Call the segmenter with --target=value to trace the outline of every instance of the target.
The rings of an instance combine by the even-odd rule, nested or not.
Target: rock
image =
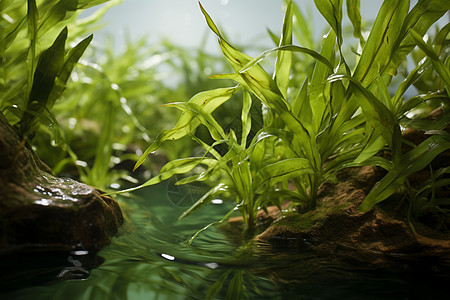
[[[256,238],[259,242],[270,244],[273,249],[283,249],[312,250],[321,255],[335,257],[341,260],[368,263],[378,266],[400,260],[431,258],[442,259],[446,260],[450,259],[450,232],[428,227],[418,222],[413,223],[418,234],[413,233],[407,218],[407,204],[400,201],[386,201],[367,212],[361,212],[357,209],[373,185],[379,178],[373,168],[369,167],[347,169],[340,173],[338,184],[326,183],[321,187],[317,209],[302,214],[294,213],[287,215],[275,222]]]
[[[52,175],[49,169],[26,145],[26,141],[19,138],[4,116],[0,112],[0,256],[20,252],[67,251],[77,249],[96,251],[109,243],[110,239],[118,230],[123,221],[123,217],[118,203],[113,199],[97,189],[68,178],[59,178]]]

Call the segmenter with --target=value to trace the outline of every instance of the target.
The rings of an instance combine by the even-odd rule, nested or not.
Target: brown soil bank
[[[328,182],[322,185],[320,189],[317,209],[303,214],[293,213],[282,217],[275,221],[270,227],[257,237],[258,241],[267,242],[277,249],[301,249],[305,247],[313,250],[322,255],[331,255],[341,259],[380,264],[392,258],[414,259],[419,258],[429,258],[450,259],[450,223],[446,216],[429,216],[421,222],[411,220],[417,233],[413,232],[407,218],[408,204],[400,198],[393,197],[367,212],[361,212],[357,209],[374,184],[380,179],[380,175],[371,167],[345,169],[338,177],[340,183],[334,184]]]

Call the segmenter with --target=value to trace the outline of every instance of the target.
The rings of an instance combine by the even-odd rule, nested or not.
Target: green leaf
[[[346,4],[347,6],[347,13],[350,20],[352,24],[354,29],[353,32],[354,37],[359,39],[360,41],[360,45],[363,47],[365,43],[364,37],[362,36],[361,27],[360,3],[360,0],[347,0]]]
[[[411,28],[420,35],[424,35],[430,27],[446,13],[450,10],[450,1],[432,0],[421,0],[413,7],[406,17],[403,23],[398,37],[394,42],[391,53],[390,62],[384,73],[395,75],[397,69],[408,53],[410,53],[415,46],[416,45],[412,37],[409,33]]]
[[[422,102],[415,102],[410,99],[403,103],[403,96],[409,87],[429,68],[431,64],[430,59],[425,59],[420,62],[408,75],[405,80],[401,82],[391,100],[391,102],[394,108],[394,114],[396,117],[400,117],[404,115],[408,111],[412,109],[416,106]]]
[[[321,126],[324,118],[326,114],[325,111],[329,104],[327,99],[325,99],[324,93],[327,85],[325,83],[328,76],[332,71],[324,65],[316,62],[310,84],[309,93],[309,99],[311,107],[312,113],[313,128],[315,133],[319,132]],[[329,61],[333,61],[334,55],[334,51],[336,43],[336,36],[332,30],[324,37],[322,48],[320,54],[322,56]]]
[[[251,123],[250,111],[252,103],[252,101],[250,93],[246,90],[244,90],[243,95],[243,104],[242,111],[241,115],[242,127],[241,146],[246,147],[248,134],[250,133],[252,124]]]
[[[290,158],[274,163],[268,165],[259,170],[255,177],[254,182],[254,186],[256,191],[261,188],[265,185],[273,186],[275,183],[286,180],[306,174],[314,174],[313,170],[310,163],[308,159],[302,158]]]
[[[175,103],[171,103],[164,106],[169,107],[175,107],[181,110],[186,114],[192,114],[193,118],[189,124],[190,132],[192,132],[201,124],[205,125],[208,130],[213,138],[217,141],[221,140],[226,139],[226,135],[223,129],[210,113],[206,113],[200,106],[194,103],[190,102],[177,102]]]
[[[28,99],[24,115],[22,117],[20,123],[20,130],[22,135],[33,136],[33,127],[36,121],[35,117],[32,116],[27,112],[32,111],[41,112],[47,108],[49,97],[54,87],[56,78],[64,64],[65,44],[67,37],[67,28],[64,28],[51,46],[40,55],[33,78],[33,84]]]
[[[195,112],[189,110],[185,110],[178,120],[174,128],[168,130],[164,130],[159,134],[154,142],[148,147],[135,164],[134,170],[138,168],[145,160],[149,154],[159,148],[162,143],[168,140],[177,140],[189,134],[199,126],[201,121],[195,120],[196,116]],[[189,101],[189,103],[200,106],[202,110],[205,114],[210,114],[218,107],[231,98],[241,87],[234,87],[232,88],[220,88],[199,93],[193,96]]]
[[[312,112],[310,103],[309,92],[309,83],[308,78],[306,78],[296,97],[292,100],[291,105],[293,114],[299,119],[306,123],[312,124]]]
[[[35,59],[36,61],[36,51],[37,29],[37,23],[39,18],[36,4],[35,0],[28,0],[27,6],[28,36],[30,43],[28,54],[28,79],[27,92],[27,96],[30,95],[33,83],[33,78],[36,64]],[[15,35],[19,32],[18,27],[12,32],[16,32]]]
[[[380,129],[380,133],[382,134],[386,141],[391,141],[392,134],[395,121],[393,114],[388,110],[386,106],[377,99],[369,90],[365,88],[356,80],[352,77],[345,75],[333,75],[328,78],[328,81],[332,82],[338,80],[349,79],[350,84],[355,95],[365,115],[376,123],[384,127],[383,129]]]
[[[239,70],[240,73],[243,73],[247,71],[252,68],[268,56],[273,53],[279,51],[286,51],[303,53],[308,55],[317,60],[326,66],[329,70],[333,71],[333,66],[331,62],[320,54],[315,51],[308,48],[298,46],[294,45],[284,45],[286,46],[281,46],[267,50],[262,53],[253,59],[251,59],[244,65]]]
[[[71,73],[88,46],[93,39],[93,35],[90,35],[79,43],[69,51],[66,58],[63,66],[57,77],[56,85],[49,96],[49,100],[47,106],[49,109],[53,106],[55,102],[61,95],[65,88],[67,82]]]
[[[277,56],[275,68],[274,77],[276,83],[284,98],[287,99],[287,92],[291,67],[292,57],[292,53],[284,51],[278,51]],[[292,1],[289,1],[286,10],[284,18],[283,25],[280,42],[278,46],[280,47],[292,44],[292,18],[293,14],[292,5]]]
[[[450,72],[449,70],[440,59],[438,55],[434,52],[433,48],[426,44],[418,33],[411,29],[410,33],[412,37],[422,51],[424,51],[426,54],[430,59],[436,71],[445,84],[447,92],[450,96]]]
[[[68,31],[66,26],[60,33],[52,45],[40,55],[34,76],[32,90],[31,90],[28,103],[29,105],[33,102],[38,102],[40,107],[47,107],[48,98],[54,86],[56,77],[62,69],[64,63],[65,47]]]
[[[274,202],[275,199],[288,200],[286,199],[290,200],[296,204],[300,204],[306,206],[308,205],[308,200],[304,198],[296,191],[281,189],[279,190],[274,190],[264,191],[264,193],[260,194],[256,201],[255,206],[260,207],[264,207]]]
[[[377,183],[364,200],[360,207],[360,211],[368,211],[376,204],[384,200],[390,196],[401,186],[410,175],[425,168],[436,156],[450,148],[450,138],[448,134],[441,135],[434,135],[427,139],[416,147],[402,156],[399,162],[393,165],[392,168],[384,178]]]
[[[203,164],[209,166],[213,166],[218,162],[214,159],[201,157],[191,157],[189,158],[185,158],[173,160],[165,164],[158,175],[152,178],[143,184],[139,186],[121,191],[119,193],[125,193],[137,190],[147,186],[156,184],[168,179],[174,175],[179,174],[183,174],[188,172],[192,170],[199,165]]]
[[[315,4],[317,8],[324,18],[325,18],[332,28],[337,36],[339,45],[342,45],[342,24],[341,26],[342,20],[342,0],[314,0]]]
[[[76,11],[77,7],[78,0],[67,0],[63,1],[59,1],[51,7],[41,21],[39,29],[41,34],[46,32],[58,23],[65,19],[66,15],[69,11]]]
[[[354,163],[359,164],[365,161],[379,152],[386,144],[386,142],[382,135],[376,132],[378,130],[374,127],[372,132],[370,132],[369,138],[363,150],[362,151],[355,160]],[[366,132],[369,133],[368,129]]]
[[[388,64],[391,56],[394,50],[393,46],[400,32],[404,20],[407,14],[409,6],[409,0],[394,0],[392,1],[384,1],[377,16],[367,41],[364,47],[359,61],[353,76],[356,80],[360,82],[363,87],[366,87],[370,85],[374,79],[382,75],[384,69]]]

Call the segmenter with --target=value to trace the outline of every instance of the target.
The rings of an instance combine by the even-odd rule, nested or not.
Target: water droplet
[[[52,204],[52,200],[46,199],[43,198],[43,199],[38,200],[34,201],[34,203],[40,205],[44,206],[48,206]]]
[[[205,266],[211,269],[216,269],[220,266],[218,265],[220,264],[213,262],[209,263],[205,263]]]
[[[175,259],[175,257],[168,254],[162,253],[161,256],[166,259],[169,260],[174,261]]]

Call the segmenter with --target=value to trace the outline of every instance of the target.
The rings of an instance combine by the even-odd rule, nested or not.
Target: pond
[[[216,226],[212,226],[198,235],[190,246],[186,242],[198,229],[221,218],[232,206],[219,200],[181,221],[177,221],[178,216],[193,202],[202,191],[201,187],[178,188],[166,182],[157,186],[146,188],[137,192],[131,197],[120,197],[119,201],[124,210],[126,220],[118,236],[94,258],[85,258],[86,252],[77,250],[64,259],[67,267],[55,269],[46,282],[39,282],[34,276],[44,272],[46,262],[58,260],[49,254],[48,260],[29,258],[25,260],[9,262],[13,269],[4,275],[0,299],[209,299],[439,299],[443,299],[450,279],[450,261],[446,266],[422,261],[397,264],[388,270],[365,264],[343,263],[332,257],[321,257],[310,251],[274,250],[269,245],[255,243],[245,246],[239,245],[240,237],[229,233],[225,234]],[[3,286],[10,273],[17,279],[12,285]],[[99,265],[90,271],[87,265]],[[7,262],[3,262],[2,270],[6,270]],[[59,276],[69,280],[56,280]]]

